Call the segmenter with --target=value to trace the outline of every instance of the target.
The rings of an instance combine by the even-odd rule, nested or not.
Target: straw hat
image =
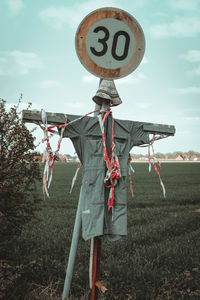
[[[101,105],[102,101],[103,100],[107,100],[111,102],[111,106],[116,106],[122,103],[122,102],[117,91],[113,80],[103,79],[101,79],[100,83],[99,88],[96,93],[96,95],[92,98],[94,102],[95,102],[99,105]]]

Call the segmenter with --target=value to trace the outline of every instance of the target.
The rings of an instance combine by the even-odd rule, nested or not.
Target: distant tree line
[[[163,153],[159,152],[155,153],[155,157],[158,159],[167,159],[172,160],[177,158],[180,157],[184,160],[191,160],[195,157],[198,159],[200,159],[200,153],[192,150],[190,150],[187,152],[178,151],[171,153]],[[76,156],[72,156],[69,154],[60,154],[59,156],[59,160],[63,162],[77,162]],[[43,154],[37,151],[35,152],[33,152],[33,158],[35,162],[42,162],[43,160]],[[133,160],[136,159],[148,159],[148,154],[142,155],[144,154],[137,154],[131,153],[131,156]]]
[[[200,159],[200,153],[192,150],[190,150],[187,152],[178,151],[171,153],[163,153],[159,152],[155,153],[155,157],[158,159],[175,159],[180,156],[181,158],[182,156],[183,160],[187,158],[190,160],[191,159],[194,157],[198,157],[196,158]],[[132,158],[135,159],[144,158],[148,158],[148,154],[143,155],[141,154],[132,154]]]

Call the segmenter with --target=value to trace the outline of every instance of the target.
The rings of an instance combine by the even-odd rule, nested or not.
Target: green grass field
[[[101,275],[100,280],[105,284],[109,291],[104,295],[100,295],[99,299],[125,299],[142,299],[200,299],[200,271],[199,267],[200,259],[200,212],[196,211],[200,208],[200,163],[163,163],[161,173],[166,189],[167,199],[163,199],[158,177],[154,171],[148,173],[148,164],[144,163],[134,163],[135,174],[132,178],[135,197],[131,198],[127,180],[128,194],[128,237],[113,243],[102,241]],[[41,202],[37,215],[38,219],[26,225],[20,238],[16,243],[15,251],[9,254],[10,258],[23,270],[23,289],[18,288],[10,299],[60,299],[65,276],[65,270],[69,252],[81,180],[80,173],[71,195],[69,192],[72,178],[76,168],[76,164],[57,163],[55,166],[53,182],[50,191],[50,198]],[[71,290],[71,299],[89,299],[88,274],[89,254],[90,242],[85,242],[80,238]],[[38,185],[38,191],[42,193],[42,186]]]

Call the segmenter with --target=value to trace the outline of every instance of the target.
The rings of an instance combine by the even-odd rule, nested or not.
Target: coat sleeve
[[[79,137],[84,135],[86,131],[87,125],[90,119],[90,117],[77,115],[71,115],[67,114],[67,123],[73,122],[72,123],[65,127],[65,129],[63,133],[63,137],[69,138],[71,139]],[[62,129],[58,128],[59,133],[62,131],[60,130]]]
[[[149,133],[144,131],[143,128],[143,123],[139,122],[129,121],[132,123],[130,127],[131,127],[131,133],[130,131],[131,139],[131,149],[134,146],[139,146],[149,144]]]

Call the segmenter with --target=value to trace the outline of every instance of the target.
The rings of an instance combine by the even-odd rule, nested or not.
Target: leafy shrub
[[[0,98],[0,232],[1,236],[0,243],[1,248],[6,255],[9,240],[10,242],[15,234],[20,234],[22,227],[26,222],[34,218],[34,213],[36,209],[36,205],[39,200],[35,190],[35,186],[36,182],[40,177],[39,164],[32,159],[34,155],[33,150],[35,149],[34,142],[34,138],[31,132],[26,127],[19,116],[18,109],[22,96],[19,100],[18,105],[12,106],[8,112],[6,109],[6,101]]]

